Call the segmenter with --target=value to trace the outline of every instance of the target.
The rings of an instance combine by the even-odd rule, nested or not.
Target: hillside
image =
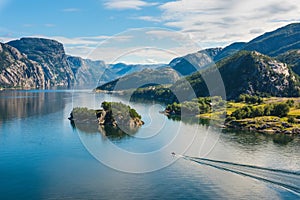
[[[300,49],[300,23],[294,23],[278,29],[271,32],[266,33],[248,42],[236,42],[231,44],[224,48],[217,48],[207,49],[181,57],[173,59],[169,65],[183,75],[189,75],[197,71],[202,68],[207,61],[208,60],[198,55],[203,53],[210,57],[215,63],[223,59],[236,53],[241,50],[256,51],[266,55],[274,57],[289,51],[292,50]],[[213,54],[209,53],[214,50]]]
[[[289,68],[287,64],[278,61],[274,59],[254,51],[250,52],[248,51],[241,51],[221,61],[216,64],[222,78],[226,91],[227,99],[237,99],[240,94],[260,95],[283,96],[299,96],[299,81],[298,79]],[[170,102],[168,99],[176,100],[177,101],[175,96],[170,94],[170,90],[175,94],[181,94],[180,101],[193,99],[194,92],[197,97],[204,97],[210,95],[205,82],[203,76],[209,77],[211,73],[214,73],[215,68],[207,68],[207,70],[201,72],[197,72],[178,81],[170,87],[160,87],[153,90],[153,88],[147,88],[135,92],[134,97],[153,97],[160,100]],[[211,90],[218,90],[220,85],[217,83],[212,86]],[[194,89],[190,91],[189,86]]]
[[[289,65],[294,72],[298,75],[300,75],[300,50],[291,50],[289,51],[284,53],[277,56],[276,59]]]
[[[176,71],[170,68],[163,68],[159,69],[145,69],[139,72],[136,72],[122,77],[113,81],[107,83],[98,87],[97,86],[97,90],[116,91],[132,89],[136,89],[137,88],[151,85],[172,84],[176,82],[180,78]]]
[[[247,43],[245,47],[244,46],[244,50],[257,51],[263,54],[265,54],[271,56],[276,56],[287,51],[295,49],[300,49],[300,23],[294,23],[280,28],[271,32],[266,33],[258,37]]]
[[[205,67],[214,62],[213,59],[222,49],[220,48],[210,48],[212,49],[208,49],[200,51],[180,57],[173,59],[169,64],[170,67],[177,71],[180,75],[184,76],[189,75],[195,72],[205,68]]]
[[[228,99],[236,99],[239,95],[244,93],[253,95],[256,94],[268,94],[274,96],[299,96],[299,89],[298,85],[299,81],[291,71],[287,65],[269,57],[254,51],[251,52],[247,51],[241,51],[217,63],[218,68],[224,83],[226,94]],[[186,78],[191,84],[195,91],[197,96],[208,96],[208,90],[198,90],[201,88],[206,88],[200,73],[196,73]],[[180,81],[173,86],[174,89],[179,90],[180,88]]]

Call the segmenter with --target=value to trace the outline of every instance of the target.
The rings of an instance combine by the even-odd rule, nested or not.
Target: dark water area
[[[272,136],[253,132],[227,131],[211,128],[206,122],[198,123],[175,119],[170,119],[159,113],[164,107],[156,103],[130,102],[107,95],[97,94],[87,91],[52,90],[46,91],[16,91],[0,91],[0,199],[299,199],[300,171],[300,138],[281,135]],[[73,107],[79,107],[99,108],[103,100],[127,102],[141,114],[145,125],[133,134],[127,134],[120,130],[112,128],[76,124],[72,126],[68,118]],[[193,159],[186,159],[180,156],[172,157],[171,152],[187,156]],[[287,172],[282,174],[280,170]]]

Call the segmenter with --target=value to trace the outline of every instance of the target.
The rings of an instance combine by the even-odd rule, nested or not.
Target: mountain
[[[292,71],[288,68],[287,64],[278,61],[272,58],[255,51],[241,51],[217,63],[217,67],[222,78],[225,87],[226,93],[228,99],[236,99],[241,94],[246,93],[251,95],[258,94],[269,94],[273,96],[299,96],[299,81]],[[210,77],[208,75],[214,71],[208,70],[203,73],[198,72],[186,78],[186,79],[194,90],[197,96],[208,96],[209,92],[202,76]],[[172,90],[177,91],[184,90],[186,82],[181,80],[174,84],[171,88]]]
[[[38,63],[41,65],[44,72],[44,76],[47,87],[62,86],[66,87],[70,87],[74,81],[74,75],[72,71],[67,62],[67,57],[65,53],[64,48],[62,44],[54,40],[45,39],[41,38],[21,38],[20,40],[16,40],[8,42],[7,44],[18,49],[22,53],[26,54],[29,59]]]
[[[110,71],[115,74],[119,77],[132,73],[144,70],[145,69],[154,69],[164,67],[167,65],[163,64],[130,64],[119,63],[115,64],[110,64],[109,67]]]
[[[161,101],[168,102],[191,100],[194,96],[201,97],[210,96],[212,91],[217,96],[220,88],[222,89],[221,85],[215,77],[215,72],[220,73],[225,89],[227,99],[237,99],[240,94],[260,95],[283,96],[299,96],[300,92],[300,83],[298,78],[290,69],[287,64],[280,62],[275,59],[255,51],[240,51],[220,61],[215,65],[208,67],[204,70],[182,78],[170,87],[145,88],[140,91],[136,91],[133,95],[134,99],[139,97],[159,100]],[[210,91],[209,92],[207,84],[208,82],[209,84]],[[209,80],[206,84],[204,80]]]
[[[186,55],[185,56],[176,58],[172,60],[169,64],[169,66],[175,70],[180,74],[183,76],[189,75],[204,68],[210,64],[214,62],[213,59],[222,49],[220,48],[213,48],[209,49]]]
[[[101,60],[95,61],[89,59],[85,59],[78,57],[71,56],[67,56],[67,61],[75,77],[75,87],[78,88],[94,88],[99,85],[99,82],[103,84],[114,79],[118,77],[117,75],[110,71],[110,70],[106,64],[102,61]]]
[[[155,85],[172,84],[176,82],[176,81],[180,79],[180,77],[176,71],[168,67],[167,68],[153,69],[151,69],[147,68],[141,71],[132,73],[128,75],[126,75],[113,81],[107,83],[98,87],[97,86],[97,90],[116,91],[131,89],[134,89],[151,85]]]
[[[15,48],[6,44],[0,43],[0,83],[0,87],[9,88],[23,87],[24,88],[45,88],[47,84],[45,79],[45,75],[41,65],[38,64],[38,63],[28,59],[26,55],[21,53]]]
[[[103,61],[99,60],[95,61],[88,59],[84,59],[79,57],[69,56],[67,58],[68,63],[72,70],[75,76],[75,86],[79,88],[94,88],[97,86],[104,84],[121,77],[125,75],[140,71],[144,69],[155,69],[164,65],[143,65],[133,64],[135,65],[121,63],[113,64],[107,64]]]
[[[130,65],[121,63],[115,64],[105,64],[102,60],[95,61],[88,59],[66,55],[64,48],[62,44],[54,40],[39,38],[21,38],[21,39],[8,42],[7,44],[1,44],[1,51],[0,64],[2,71],[0,74],[0,87],[41,88],[50,88],[59,86],[69,88],[74,85],[77,88],[94,88],[99,85],[109,82],[122,76],[148,68],[153,69],[166,66],[161,64],[149,65]]]
[[[106,64],[102,61],[94,61],[66,55],[63,45],[57,41],[40,38],[23,38],[16,40],[1,45],[1,49],[0,66],[2,70],[0,73],[0,87],[50,88],[59,86],[66,87],[70,87],[74,84],[79,87],[84,88],[89,88],[106,83],[110,81],[132,73],[141,71],[146,68],[155,69],[161,69],[167,65],[129,65],[121,63],[115,64]],[[299,60],[300,38],[300,23],[294,23],[262,35],[246,43],[241,42],[232,44],[224,48],[215,48],[207,49],[188,55],[173,59],[168,65],[182,76],[189,76],[200,70],[204,71],[215,63],[223,63],[234,55],[236,56],[240,50],[255,51],[275,58],[284,63],[288,64],[295,73],[300,74]],[[231,65],[236,65],[236,63],[231,63]]]
[[[190,75],[195,72],[201,70],[202,70],[209,65],[221,60],[226,57],[230,56],[239,51],[245,47],[246,43],[242,42],[236,42],[224,48],[210,48],[206,49],[180,57],[173,59],[168,65],[177,71],[183,76]]]
[[[280,28],[271,32],[266,33],[246,43],[244,42],[237,42],[230,45],[224,48],[217,48],[207,49],[181,57],[173,59],[169,65],[183,75],[189,75],[195,72],[204,67],[207,60],[205,57],[198,56],[203,53],[210,57],[212,61],[217,62],[223,59],[236,53],[241,50],[256,51],[269,56],[274,57],[286,52],[292,50],[300,49],[300,23],[294,23]],[[215,54],[209,54],[213,50]]]
[[[237,43],[233,43],[226,47],[221,49],[222,50],[217,53],[219,54],[216,54],[213,58],[215,62],[222,60],[222,59],[232,55],[243,49],[247,43],[243,42],[235,42]]]
[[[252,40],[245,45],[244,50],[255,51],[271,56],[276,56],[290,50],[296,49],[300,49],[300,23],[294,23],[280,28],[274,31],[266,33]]]

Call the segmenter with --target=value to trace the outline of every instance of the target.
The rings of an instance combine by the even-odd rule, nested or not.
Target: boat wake
[[[175,155],[177,156],[195,163],[212,167],[229,172],[241,175],[247,177],[266,182],[282,188],[299,196],[300,196],[300,172],[283,170],[278,169],[266,168],[257,166],[240,164],[236,163],[217,160],[208,159],[204,158],[192,157],[181,155]]]

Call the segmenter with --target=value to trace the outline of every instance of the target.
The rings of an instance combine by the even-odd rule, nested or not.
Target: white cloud
[[[278,0],[267,0],[263,1],[259,0],[246,1],[234,0],[203,0],[199,1],[189,0],[178,0],[176,1],[171,1],[159,6],[162,12],[162,16],[161,19],[166,26],[178,29],[184,33],[192,35],[191,37],[201,44],[209,44],[213,45],[224,44],[228,44],[235,41],[248,41],[264,32],[271,31],[292,22],[300,21],[294,18],[300,14],[299,0],[293,0],[288,1]]]
[[[139,19],[144,21],[157,22],[161,22],[162,21],[160,17],[146,16],[141,16],[133,18],[135,19]]]
[[[114,9],[118,10],[133,9],[138,10],[142,8],[143,7],[159,5],[156,3],[151,3],[141,0],[107,0],[104,4],[104,6],[108,9]]]

